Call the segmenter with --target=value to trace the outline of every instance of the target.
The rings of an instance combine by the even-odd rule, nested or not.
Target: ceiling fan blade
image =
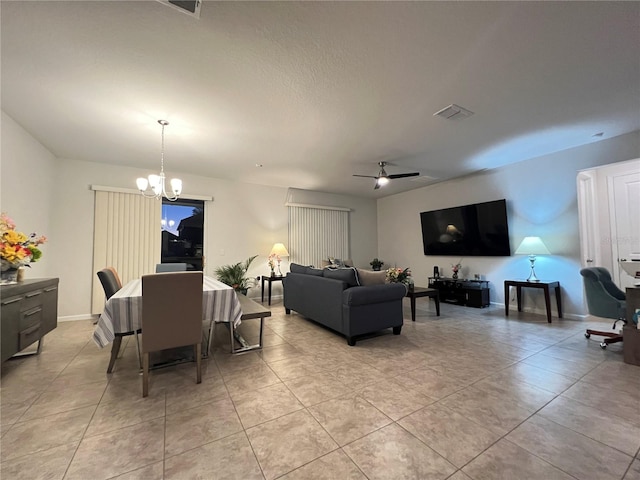
[[[354,174],[351,176],[359,177],[372,178],[376,179],[379,177],[366,175],[360,175]]]
[[[376,190],[380,188],[380,184],[376,181],[374,188],[374,190]]]
[[[413,173],[395,174],[386,176],[390,179],[396,179],[409,177],[418,176],[419,174],[419,172],[411,172]]]

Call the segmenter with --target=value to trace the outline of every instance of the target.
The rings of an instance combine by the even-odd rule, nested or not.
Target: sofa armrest
[[[353,306],[370,304],[383,303],[396,300],[401,299],[406,295],[407,291],[405,285],[398,283],[392,283],[390,284],[365,286],[361,286],[348,288],[343,292],[343,305]]]

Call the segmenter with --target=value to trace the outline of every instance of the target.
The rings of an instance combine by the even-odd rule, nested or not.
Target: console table
[[[57,277],[48,279],[31,279],[12,285],[4,285],[0,287],[1,323],[1,361],[3,362],[37,341],[39,342],[36,353],[40,353],[42,347],[44,335],[57,327],[58,281]]]
[[[284,276],[262,276],[261,279],[262,292],[261,293],[261,301],[264,302],[265,281],[268,282],[268,305],[271,305],[272,282],[276,281],[282,282]]]
[[[553,288],[555,292],[558,313],[558,317],[562,318],[561,292],[559,281],[547,281],[531,282],[524,280],[504,280],[505,306],[505,315],[509,316],[509,287],[514,286],[516,287],[517,306],[519,312],[522,311],[522,301],[521,292],[522,288],[535,288],[542,289],[544,293],[547,317],[548,323],[552,323],[551,316],[550,293],[550,289]]]
[[[439,290],[432,288],[414,287],[409,289],[408,290],[406,296],[410,298],[411,308],[412,321],[416,322],[415,321],[416,302],[416,298],[423,297],[427,297],[434,298],[436,307],[437,316],[440,316],[440,307]]]
[[[429,287],[439,290],[440,301],[455,304],[479,308],[483,308],[490,305],[490,298],[489,281],[484,280],[457,279],[441,277],[428,277]]]

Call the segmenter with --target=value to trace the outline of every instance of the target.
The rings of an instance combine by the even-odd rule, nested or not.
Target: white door
[[[640,171],[609,177],[611,214],[612,248],[612,257],[614,261],[614,268],[612,273],[614,280],[622,289],[633,286],[636,281],[622,269],[619,262],[629,260],[631,253],[640,254]]]

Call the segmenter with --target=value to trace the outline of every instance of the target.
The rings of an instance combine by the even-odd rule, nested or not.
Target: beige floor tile
[[[241,431],[242,427],[231,400],[227,398],[172,414],[167,414],[166,419],[165,442],[165,452],[168,457],[219,439]]]
[[[639,401],[629,395],[624,395],[616,394],[609,389],[605,388],[589,383],[580,381],[562,393],[562,397],[569,398],[591,407],[607,412],[612,411],[617,416],[622,418],[636,426],[640,426],[640,416]]]
[[[336,444],[326,432],[308,412],[301,410],[257,426],[247,430],[247,435],[260,465],[267,480],[274,479],[338,448]]]
[[[504,435],[530,416],[534,412],[514,403],[512,399],[501,397],[473,387],[468,388],[452,395],[439,402],[439,405],[456,412],[500,435]]]
[[[358,394],[390,418],[395,421],[420,409],[436,401],[435,400],[414,390],[392,381],[385,381],[373,384],[358,390]]]
[[[493,375],[487,379],[495,379],[499,382],[509,384],[514,381],[526,383],[547,391],[558,394],[563,392],[576,382],[576,380],[559,374],[555,374],[546,370],[525,363],[519,362]]]
[[[450,378],[430,368],[422,368],[410,372],[404,375],[397,376],[394,380],[422,394],[435,399],[441,399],[458,391],[464,388],[465,385],[461,384],[458,380]]]
[[[302,352],[292,345],[287,343],[283,343],[278,345],[272,346],[264,346],[262,350],[258,352],[264,361],[268,363],[280,360],[295,358],[304,354]]]
[[[21,417],[21,421],[26,421],[87,406],[94,406],[98,404],[107,386],[107,382],[101,381],[100,382],[77,385],[72,388],[57,386],[48,388],[31,406]]]
[[[343,446],[380,428],[391,423],[390,419],[359,395],[355,394],[348,395],[324,402],[308,408],[309,411],[339,445]]]
[[[507,439],[562,470],[578,478],[586,480],[597,480],[620,479],[631,461],[631,457],[540,416],[536,415],[508,435]]]
[[[593,363],[586,363],[586,364],[579,360],[575,360],[559,359],[555,357],[547,355],[542,352],[526,358],[522,362],[529,365],[544,369],[553,373],[559,374],[570,378],[579,379],[584,375],[590,372],[594,367]]]
[[[178,455],[167,458],[165,462],[165,480],[205,479],[210,480],[263,480],[264,478],[244,431],[206,444]]]
[[[361,364],[350,363],[341,366],[331,372],[337,380],[355,389],[361,388],[371,384],[379,382],[385,379],[385,374],[372,367]]]
[[[635,455],[640,447],[640,428],[615,415],[615,411],[605,411],[584,405],[579,402],[563,397],[559,397],[553,401],[539,412],[539,415],[582,434],[619,450],[631,456]]]
[[[202,383],[198,384],[189,379],[178,388],[166,389],[166,413],[170,414],[196,407],[206,403],[229,398],[229,394],[222,377],[210,376],[202,379]]]
[[[435,404],[420,410],[400,420],[398,424],[407,430],[453,464],[460,468],[482,452],[499,439],[499,435],[473,422],[456,412]]]
[[[511,480],[516,479],[539,480],[570,480],[574,478],[524,449],[506,440],[501,440],[466,466],[463,471],[475,480]]]
[[[162,460],[163,456],[164,434],[164,418],[150,421],[104,434],[86,438],[82,440],[68,470],[65,480],[100,480],[110,478]]]
[[[323,372],[327,370],[324,366],[316,363],[312,357],[307,355],[298,357],[276,361],[269,363],[269,366],[282,381],[296,378],[308,376]]]
[[[164,462],[158,462],[114,477],[109,480],[163,480],[164,476]]]
[[[74,442],[47,450],[41,451],[1,463],[0,474],[0,478],[15,480],[32,480],[37,479],[60,480],[63,478],[67,468],[77,448],[78,442]]]
[[[448,480],[474,480],[460,470],[459,470],[451,476],[446,479]]]
[[[631,465],[625,476],[623,480],[640,480],[640,460],[636,459],[635,459]]]
[[[12,403],[7,402],[3,402],[0,408],[0,425],[4,426],[8,426],[13,424],[17,422],[20,418],[27,410],[30,406],[32,402]]]
[[[24,456],[40,451],[71,443],[78,444],[96,408],[92,406],[53,415],[39,419],[14,424],[1,438],[1,451],[2,461]]]
[[[303,406],[289,390],[284,384],[277,384],[272,386],[238,395],[234,397],[233,401],[243,426],[246,429],[256,425],[273,419],[303,408]]]
[[[397,425],[392,424],[366,436],[344,447],[344,451],[358,466],[370,480],[413,479],[419,480],[444,479],[456,471],[455,467],[415,437]]]
[[[252,390],[256,390],[280,383],[282,382],[279,377],[265,364],[259,365],[239,371],[232,375],[226,376],[224,381],[230,395],[234,397]]]
[[[329,373],[319,373],[317,374],[284,381],[287,386],[304,406],[307,407],[344,395],[353,391],[353,389],[339,381],[335,377]]]
[[[131,426],[165,416],[165,402],[164,397],[156,398],[146,398],[138,397],[133,400],[129,399],[116,402],[103,402],[98,406],[86,432],[84,437],[88,437],[105,433],[125,427]]]
[[[233,355],[226,353],[214,354],[214,359],[218,367],[221,374],[226,377],[226,376],[231,375],[239,371],[259,365],[264,365],[264,362],[260,356],[255,352],[251,352],[240,355]]]
[[[558,395],[526,383],[514,380],[509,384],[493,377],[489,377],[473,384],[473,387],[487,392],[496,396],[510,399],[516,404],[528,410],[535,411],[541,408],[555,398]]]
[[[334,480],[338,479],[345,480],[367,480],[364,474],[342,450],[336,450],[309,463],[281,477],[280,480]]]

